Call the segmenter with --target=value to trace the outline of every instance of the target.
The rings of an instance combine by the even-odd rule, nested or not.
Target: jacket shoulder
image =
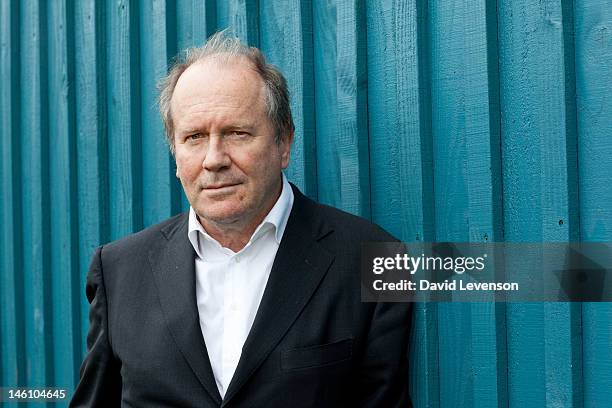
[[[150,248],[153,243],[157,242],[173,232],[184,223],[188,222],[188,213],[184,212],[176,215],[159,223],[155,224],[144,229],[103,245],[104,255],[113,254],[117,256],[128,254],[134,255],[146,248]]]

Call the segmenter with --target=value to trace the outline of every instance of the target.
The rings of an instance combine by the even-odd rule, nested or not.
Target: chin
[[[198,216],[206,221],[208,221],[220,224],[229,224],[234,223],[243,217],[244,217],[245,213],[244,211],[237,209],[221,209],[215,210],[212,206],[208,206],[203,210],[197,210]]]

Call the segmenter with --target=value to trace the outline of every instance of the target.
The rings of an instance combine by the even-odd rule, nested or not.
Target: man
[[[287,181],[281,171],[288,166],[294,129],[286,82],[278,70],[267,63],[258,49],[244,47],[238,40],[218,32],[202,48],[189,51],[184,62],[175,65],[161,87],[160,106],[181,182],[191,207],[189,212],[97,249],[88,274],[86,293],[91,304],[88,352],[71,406],[196,407],[392,407],[409,406],[407,352],[410,316],[409,305],[360,302],[360,243],[371,241],[394,241],[393,237],[367,221],[309,200]]]

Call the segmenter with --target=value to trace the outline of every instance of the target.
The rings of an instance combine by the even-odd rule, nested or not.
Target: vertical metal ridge
[[[141,74],[141,57],[140,24],[139,18],[140,12],[140,6],[137,0],[129,0],[129,43],[128,47],[129,51],[129,68],[128,72],[129,78],[130,104],[130,131],[132,183],[132,201],[131,205],[132,219],[132,232],[141,230],[144,226],[143,201],[143,169],[142,165],[143,161],[142,154],[142,111]]]
[[[0,334],[0,342],[2,350],[2,373],[0,383],[10,387],[26,383],[24,294],[23,269],[22,200],[20,109],[21,104],[19,63],[20,59],[19,47],[20,43],[19,22],[20,18],[19,1],[8,0],[1,3],[0,24],[0,34],[2,45],[0,60],[1,80],[6,86],[2,87],[0,110],[3,125],[0,129],[2,136],[2,209],[2,257],[0,264],[2,272],[0,290],[0,316],[2,324],[2,330]]]
[[[419,115],[421,150],[420,148],[423,192],[423,202],[429,204],[423,206],[423,236],[414,238],[418,241],[429,242],[434,241],[436,228],[435,221],[435,188],[433,172],[434,161],[433,154],[431,85],[430,76],[431,72],[430,47],[429,41],[430,35],[430,27],[428,15],[428,0],[415,0],[415,7],[417,28],[416,35],[418,63]]]
[[[51,303],[53,312],[51,319],[55,383],[70,387],[74,386],[73,372],[80,357],[80,343],[75,339],[79,326],[78,287],[78,222],[78,210],[76,204],[75,122],[74,85],[74,47],[72,42],[73,14],[69,4],[64,1],[57,1],[49,4],[47,12],[48,41],[47,52],[49,70],[47,74],[49,119],[48,127],[49,151],[49,195],[48,199],[50,235],[54,237],[50,242]]]

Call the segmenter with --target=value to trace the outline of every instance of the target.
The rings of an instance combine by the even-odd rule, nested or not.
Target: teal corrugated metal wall
[[[0,0],[1,106],[0,385],[74,387],[83,354],[88,320],[83,285],[93,248],[161,220],[187,207],[174,174],[174,163],[165,146],[155,102],[155,84],[179,49],[202,43],[213,31],[230,26],[248,43],[258,46],[287,74],[297,130],[288,177],[312,197],[374,220],[405,241],[612,241],[612,0],[512,0],[414,1],[300,0],[136,1]],[[417,407],[607,407],[612,399],[612,303],[501,304],[430,304],[418,304],[412,351],[412,393]]]

